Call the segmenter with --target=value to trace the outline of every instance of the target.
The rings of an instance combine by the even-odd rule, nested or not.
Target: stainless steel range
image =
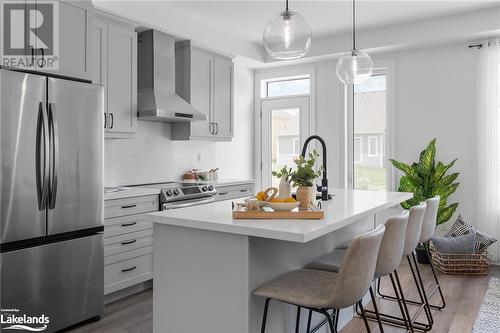
[[[217,192],[214,186],[210,184],[202,183],[172,182],[167,182],[165,183],[139,185],[140,187],[157,188],[161,190],[160,199],[160,210],[166,210],[186,207],[214,202],[214,196]]]

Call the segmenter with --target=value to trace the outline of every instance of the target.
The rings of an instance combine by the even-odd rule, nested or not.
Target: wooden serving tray
[[[324,218],[324,211],[312,207],[308,209],[304,210],[300,210],[297,208],[291,211],[275,211],[269,207],[265,207],[261,210],[256,210],[248,211],[244,205],[236,204],[232,212],[233,219],[311,219],[318,220]]]

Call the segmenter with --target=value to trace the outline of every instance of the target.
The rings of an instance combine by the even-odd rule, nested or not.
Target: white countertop
[[[232,209],[231,200],[222,201],[204,205],[152,213],[145,215],[145,219],[154,223],[170,225],[244,235],[304,243],[312,240],[339,229],[412,198],[413,193],[367,191],[355,190],[331,189],[330,193],[334,195],[333,199],[327,202],[322,202],[325,218],[321,220],[238,220],[232,219]]]
[[[105,193],[104,196],[104,200],[122,199],[125,198],[141,196],[152,195],[159,195],[160,193],[160,189],[149,188],[135,187],[120,187],[125,190],[109,193]]]

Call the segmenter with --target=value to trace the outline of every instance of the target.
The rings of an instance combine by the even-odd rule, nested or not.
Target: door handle
[[[135,243],[137,240],[135,239],[127,241],[125,241],[121,242],[122,245],[127,245]]]
[[[136,207],[138,205],[136,204],[131,204],[127,205],[123,205],[120,207],[124,209]]]
[[[135,225],[138,223],[136,222],[133,222],[129,223],[125,223],[121,224],[122,227],[126,227]]]
[[[138,267],[135,266],[125,269],[120,270],[123,272],[128,272],[133,270],[137,268]]]
[[[49,197],[49,209],[54,209],[56,204],[58,182],[59,160],[58,129],[56,117],[55,103],[49,103],[49,113],[48,117],[49,121],[49,136],[51,144],[50,151],[50,163],[51,167],[50,169],[49,184],[50,188]]]
[[[114,118],[113,113],[109,113],[110,119],[109,129],[112,129],[114,125]]]
[[[49,176],[49,159],[47,155],[49,151],[48,131],[49,133],[48,124],[48,119],[44,103],[40,101],[39,106],[36,133],[35,165],[36,173],[36,184],[39,210],[43,210],[46,208],[47,198],[47,184]]]

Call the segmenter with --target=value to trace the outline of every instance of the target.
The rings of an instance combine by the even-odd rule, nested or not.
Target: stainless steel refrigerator
[[[85,83],[0,69],[0,156],[1,160],[0,193],[1,286],[0,303],[4,317],[17,316],[48,317],[47,328],[42,332],[53,332],[88,319],[96,318],[103,314],[103,155],[103,87]],[[45,325],[32,324],[26,326],[41,327]],[[2,324],[3,329],[10,325]]]

